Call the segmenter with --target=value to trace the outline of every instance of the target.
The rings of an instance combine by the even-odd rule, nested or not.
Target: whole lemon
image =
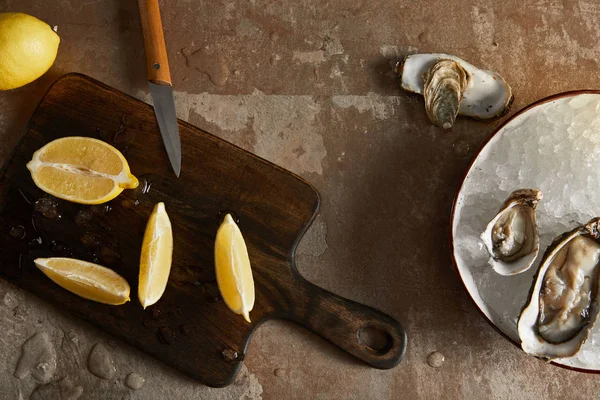
[[[49,25],[32,16],[21,13],[0,13],[0,90],[10,90],[28,84],[41,76],[51,67],[55,60],[60,40],[59,36],[53,31]]]

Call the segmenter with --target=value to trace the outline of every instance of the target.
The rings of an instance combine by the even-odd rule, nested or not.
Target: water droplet
[[[111,211],[112,210],[112,206],[110,204],[106,203],[107,204],[95,205],[91,206],[90,208],[92,213],[98,215],[102,215],[107,213]]]
[[[161,310],[160,307],[155,305],[150,308],[151,316],[153,319],[157,319],[159,318],[161,314]]]
[[[29,204],[33,204],[33,201],[28,198],[21,189],[18,189],[19,192],[22,197],[25,201],[25,202]]]
[[[36,201],[34,208],[35,212],[41,214],[46,218],[52,220],[60,219],[61,217],[58,211],[58,203],[54,200],[48,197],[44,197]]]
[[[14,376],[19,379],[23,379],[30,375],[39,381],[44,383],[49,381],[55,373],[57,365],[56,352],[47,332],[37,332],[23,344],[21,351],[21,356],[15,369]]]
[[[425,30],[419,34],[418,39],[421,43],[425,43],[429,41],[430,37],[430,34],[428,30]]]
[[[237,351],[236,351],[232,349],[226,349],[221,352],[223,358],[228,361],[233,361],[237,360],[239,356]]]
[[[34,238],[28,243],[28,247],[31,248],[38,248],[42,245],[43,241],[41,237],[40,238],[39,236]]]
[[[203,294],[206,301],[210,303],[215,303],[219,302],[221,298],[220,293],[218,287],[216,283],[211,282],[209,283],[205,283],[203,286]]]
[[[12,292],[7,292],[4,296],[3,300],[4,306],[5,304],[8,308],[13,309],[18,306],[19,302],[19,301],[16,295]]]
[[[276,42],[280,39],[280,35],[279,32],[276,31],[272,31],[269,36],[269,37],[272,42]]]
[[[92,249],[97,248],[102,245],[102,241],[100,236],[98,233],[86,232],[80,239],[81,244],[82,244],[87,248],[88,248]]]
[[[24,239],[26,235],[26,230],[24,226],[20,225],[17,225],[19,226],[12,227],[9,234],[10,234],[11,237],[19,239]]]
[[[120,119],[121,119],[121,124],[117,131],[113,134],[112,141],[113,143],[117,143],[120,135],[124,133],[126,131],[127,127],[127,115],[123,114]]]
[[[158,331],[157,335],[160,342],[164,344],[170,345],[171,344],[175,341],[175,333],[170,329],[166,327],[160,327]]]
[[[100,264],[100,260],[96,252],[90,254],[90,259],[92,263]]]
[[[230,70],[225,59],[221,54],[209,52],[207,49],[201,49],[194,52],[193,53],[184,48],[182,52],[186,60],[186,64],[189,68],[193,68],[202,73],[206,74],[212,83],[218,86],[224,85],[227,81],[230,75]]]
[[[436,368],[440,368],[443,364],[445,360],[445,356],[441,353],[436,351],[430,354],[427,358],[427,362],[431,367]]]
[[[145,174],[145,175],[138,177],[139,182],[138,187],[128,192],[130,200],[134,202],[136,206],[139,202],[135,202],[139,197],[143,195],[148,194],[151,188],[152,184],[152,174]],[[131,208],[131,204],[127,204],[126,207]]]
[[[270,64],[273,66],[277,64],[281,59],[281,55],[280,57],[277,53],[270,58]]]
[[[114,264],[119,261],[121,257],[118,251],[115,249],[111,247],[104,246],[99,249],[98,254],[100,261],[106,264]]]
[[[79,339],[77,333],[74,331],[69,331],[67,335],[67,337],[70,341],[76,345],[80,344],[79,343]]]
[[[128,374],[126,378],[125,383],[129,388],[135,390],[139,390],[143,385],[145,381],[145,379],[140,375],[134,372]]]
[[[460,157],[463,157],[469,154],[470,148],[470,144],[466,141],[462,139],[458,139],[460,140],[455,141],[452,146],[454,154]]]
[[[170,280],[171,281],[183,284],[190,284],[195,287],[200,287],[205,281],[203,278],[204,274],[194,266],[178,266],[171,269]]]
[[[96,343],[92,349],[88,357],[88,368],[91,373],[102,379],[111,379],[114,375],[116,371],[111,354],[108,351],[105,346],[100,343]]]
[[[139,183],[138,189],[141,194],[148,194],[149,190],[150,191],[152,184],[147,178],[140,178]]]
[[[121,204],[124,208],[129,209],[133,208],[141,203],[140,202],[138,199],[126,199],[122,201]]]
[[[17,305],[13,310],[13,316],[17,319],[21,321],[25,321],[28,317],[29,313],[28,309],[21,305]]]
[[[57,256],[67,257],[71,257],[74,255],[73,254],[70,248],[65,244],[55,240],[54,240],[50,242],[50,250]]]
[[[39,231],[37,227],[36,219],[36,215],[32,215],[31,222],[32,227],[34,231],[34,232],[39,233]]]
[[[17,269],[18,270],[20,275],[22,275],[23,271],[23,253],[20,253],[19,256],[18,260]]]
[[[191,332],[192,330],[190,326],[186,324],[181,324],[179,328],[181,333],[185,336],[188,336]]]
[[[93,218],[93,214],[90,208],[86,207],[84,208],[83,208],[76,214],[75,219],[75,223],[80,226],[82,226],[88,224]]]
[[[72,400],[78,399],[83,394],[83,388],[72,383],[69,377],[65,377],[59,381],[58,381],[38,386],[33,392],[30,397],[30,400],[45,400],[49,399]]]
[[[235,212],[228,210],[220,210],[218,214],[219,223],[221,223],[228,213],[229,214],[231,215],[233,220],[239,225],[240,224],[240,220],[238,216]]]

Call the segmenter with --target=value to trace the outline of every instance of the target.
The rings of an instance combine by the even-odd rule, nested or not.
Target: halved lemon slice
[[[227,214],[217,232],[215,243],[215,260],[216,276],[219,289],[226,305],[236,314],[242,314],[247,321],[250,322],[249,312],[253,309],[255,298],[255,291],[253,277],[250,262],[246,245],[240,230],[230,214]]]
[[[141,253],[139,279],[138,297],[140,302],[144,308],[156,303],[161,297],[165,290],[171,269],[173,246],[173,240],[171,224],[163,202],[156,204],[156,205],[148,221],[144,235]]]
[[[35,184],[44,191],[56,197],[80,204],[100,204],[111,200],[120,194],[126,188],[131,189],[137,187],[139,182],[131,173],[127,162],[123,155],[114,147],[100,140],[87,137],[66,137],[52,141],[34,153],[32,160],[27,165]]]
[[[53,281],[65,289],[83,298],[111,305],[119,305],[129,301],[130,287],[126,280],[114,271],[108,268],[92,263],[76,259],[68,258],[39,258],[34,261],[37,267],[47,276]]]

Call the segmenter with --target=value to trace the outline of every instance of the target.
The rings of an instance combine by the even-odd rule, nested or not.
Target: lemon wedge
[[[139,279],[138,298],[144,309],[149,306],[156,303],[161,297],[165,290],[171,269],[173,246],[173,240],[171,223],[167,214],[164,204],[161,202],[156,205],[148,221],[144,235],[141,253]]]
[[[64,137],[50,142],[34,153],[32,160],[27,165],[35,184],[45,192],[62,199],[81,204],[100,204],[111,200],[120,194],[126,188],[131,189],[137,187],[139,183],[136,177],[131,174],[127,161],[117,149],[103,141],[87,137]]]
[[[255,291],[253,277],[250,262],[246,245],[241,232],[231,215],[227,214],[224,219],[217,232],[215,243],[215,262],[216,276],[219,289],[225,303],[231,311],[237,314],[242,314],[247,321],[250,322],[249,312],[253,309],[255,298]]]
[[[39,258],[33,261],[37,267],[47,276],[53,281],[65,289],[83,298],[110,305],[119,305],[129,301],[130,287],[126,280],[114,271],[108,268],[92,263],[76,259],[68,258]]]

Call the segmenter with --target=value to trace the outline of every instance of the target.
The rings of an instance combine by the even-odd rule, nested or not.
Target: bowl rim
[[[575,90],[557,93],[535,101],[524,107],[501,123],[487,139],[482,144],[479,148],[469,164],[466,170],[462,175],[461,182],[457,190],[452,203],[449,228],[449,234],[450,250],[453,268],[458,275],[464,290],[478,311],[487,323],[493,327],[497,332],[522,352],[520,344],[514,340],[498,328],[490,318],[484,312],[473,298],[469,290],[466,285],[457,263],[455,255],[455,250],[453,232],[454,221],[456,216],[457,201],[465,183],[467,177],[475,162],[479,157],[481,153],[493,138],[507,125],[519,116],[532,109],[540,105],[562,98],[585,94],[595,94],[600,95],[600,90],[588,90]],[[600,369],[596,370],[582,368],[565,365],[552,361],[546,363],[568,370],[591,374],[600,374]]]

